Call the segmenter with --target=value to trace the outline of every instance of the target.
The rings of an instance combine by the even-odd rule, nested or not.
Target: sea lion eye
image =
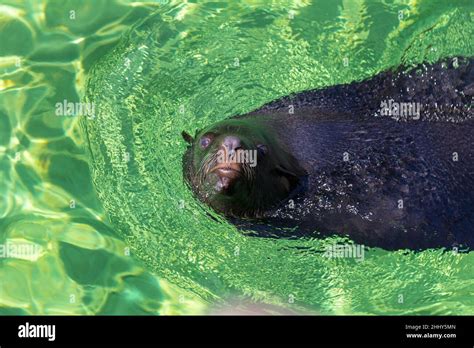
[[[206,135],[202,137],[201,136],[200,143],[201,148],[205,149],[206,148],[209,146],[212,140],[210,136]]]
[[[257,147],[258,152],[262,155],[266,155],[268,153],[268,149],[266,145],[262,144],[258,144]]]

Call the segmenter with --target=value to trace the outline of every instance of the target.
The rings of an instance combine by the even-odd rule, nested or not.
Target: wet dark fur
[[[415,249],[437,247],[474,247],[474,241],[474,116],[472,106],[474,90],[474,76],[473,59],[459,59],[457,68],[453,67],[453,59],[447,59],[436,64],[385,72],[365,81],[304,92],[274,101],[249,114],[233,117],[249,123],[263,123],[268,133],[294,157],[307,174],[299,177],[299,183],[285,202],[277,202],[274,207],[258,214],[260,218],[250,221],[233,219],[233,222],[262,236],[298,237],[336,234],[348,236],[357,243],[389,249],[410,248]],[[386,116],[380,116],[380,102],[391,99],[403,103],[421,102],[420,120],[406,119],[395,120]],[[184,157],[184,168],[192,188],[189,156],[191,150]],[[284,232],[283,226],[293,228],[290,232]],[[453,152],[458,154],[458,161],[453,161]],[[288,113],[291,104],[294,108],[294,114]],[[271,198],[271,192],[260,193]],[[349,160],[342,160],[345,152]]]

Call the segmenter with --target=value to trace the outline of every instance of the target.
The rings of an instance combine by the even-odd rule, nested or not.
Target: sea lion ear
[[[295,172],[280,165],[279,164],[276,168],[276,172],[279,173],[279,174],[289,178],[293,178],[297,179],[299,177],[298,173]]]
[[[282,176],[286,178],[292,187],[293,189],[299,182],[301,177],[305,176],[308,174],[305,170],[295,163],[293,166],[289,167],[283,166],[284,165],[279,165],[275,168],[277,173]]]
[[[276,171],[281,175],[283,175],[289,177],[299,178],[303,176],[308,175],[305,170],[298,165],[295,160],[295,163],[293,163],[287,166],[286,165],[282,165],[280,164],[275,167]]]
[[[185,131],[181,131],[183,132],[181,134],[183,138],[188,144],[192,144],[194,142],[194,138],[188,133]]]

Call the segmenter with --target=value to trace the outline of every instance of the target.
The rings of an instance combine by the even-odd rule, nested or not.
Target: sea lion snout
[[[236,151],[242,147],[242,142],[240,138],[236,136],[227,136],[222,140],[222,145],[225,149],[231,155]]]
[[[217,192],[229,192],[234,183],[241,175],[242,170],[241,164],[237,159],[237,154],[242,148],[242,143],[241,139],[235,136],[226,136],[222,141],[221,145],[218,150],[217,153],[216,165],[208,173],[214,173],[218,178],[215,188]]]

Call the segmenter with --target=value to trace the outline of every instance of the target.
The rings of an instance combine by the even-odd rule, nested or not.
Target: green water
[[[235,114],[247,112],[277,97],[294,92],[363,79],[388,68],[458,55],[474,56],[474,4],[470,1],[298,1],[159,2],[155,3],[96,1],[3,2],[0,8],[0,243],[38,246],[38,252],[28,258],[14,256],[0,258],[0,312],[43,314],[168,314],[209,313],[218,304],[255,303],[270,305],[273,312],[306,312],[328,314],[474,314],[474,254],[438,250],[389,252],[379,249],[365,250],[364,260],[324,258],[322,251],[339,239],[268,239],[247,237],[196,200],[183,182],[181,160],[185,147],[180,135],[182,129],[192,133],[197,129]],[[55,115],[56,104],[65,101],[94,103],[94,117]]]

